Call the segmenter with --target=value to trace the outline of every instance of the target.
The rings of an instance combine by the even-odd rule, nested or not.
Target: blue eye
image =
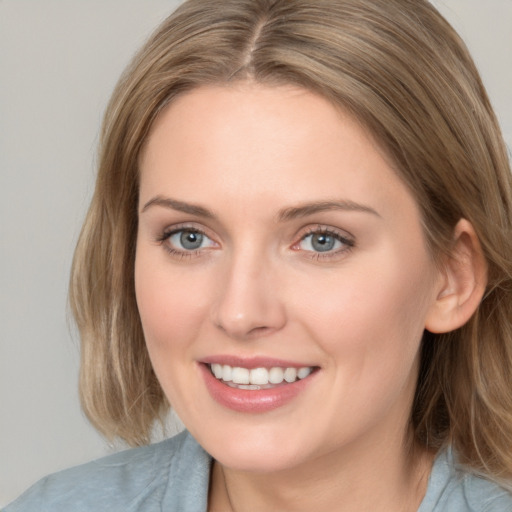
[[[351,240],[344,237],[337,233],[324,230],[318,230],[304,236],[299,243],[298,246],[301,250],[317,253],[337,253],[348,249],[354,246],[354,242]]]
[[[166,236],[171,250],[178,252],[183,252],[196,251],[208,247],[214,246],[215,244],[210,238],[200,231],[196,229],[181,229],[172,232]]]

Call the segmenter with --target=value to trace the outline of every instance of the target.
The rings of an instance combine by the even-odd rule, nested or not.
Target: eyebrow
[[[324,211],[338,210],[345,211],[352,211],[372,214],[378,217],[381,217],[379,213],[371,207],[348,200],[335,200],[331,201],[323,201],[306,203],[295,207],[290,207],[280,211],[278,215],[278,220],[282,222],[300,218]]]
[[[142,208],[141,213],[143,213],[153,206],[159,206],[190,214],[197,216],[211,219],[216,216],[211,211],[204,207],[161,196],[156,196],[147,202]]]
[[[284,222],[299,218],[305,217],[319,212],[335,210],[360,212],[367,213],[380,217],[379,213],[371,207],[347,200],[333,200],[331,201],[321,201],[305,203],[300,205],[283,209],[278,212],[277,219],[278,222]],[[202,206],[181,201],[167,197],[157,196],[147,201],[140,212],[143,213],[153,206],[158,206],[182,212],[201,217],[211,219],[215,218],[214,212]]]

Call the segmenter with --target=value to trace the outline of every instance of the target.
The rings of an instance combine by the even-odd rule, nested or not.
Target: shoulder
[[[471,473],[458,465],[451,450],[447,449],[438,455],[432,470],[426,495],[418,512],[512,512],[512,493],[494,482],[487,479]]]
[[[195,507],[190,510],[199,510],[198,503],[206,499],[211,459],[187,431],[160,443],[124,451],[51,475],[38,482],[13,503],[5,508],[4,512],[58,511],[75,512],[98,511],[149,512],[155,510],[185,510],[189,509],[191,499]]]

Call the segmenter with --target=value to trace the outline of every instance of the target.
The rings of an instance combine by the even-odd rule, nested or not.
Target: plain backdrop
[[[102,114],[117,78],[133,54],[159,22],[179,4],[179,0],[0,0],[0,423],[0,508],[45,474],[107,454],[121,447],[110,446],[96,434],[80,411],[77,391],[79,343],[67,310],[67,286],[72,253],[93,187],[97,140]],[[512,148],[512,0],[436,0],[435,3],[465,39],[479,67],[502,126],[508,146]]]

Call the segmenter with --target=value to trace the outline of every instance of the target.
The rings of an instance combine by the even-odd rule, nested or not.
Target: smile
[[[279,367],[264,368],[264,367],[250,369],[241,367],[215,363],[210,365],[211,372],[217,379],[223,381],[228,385],[240,389],[252,390],[269,389],[284,382],[291,383],[306,378],[313,371],[314,367],[303,367],[299,368],[289,367],[285,368]]]
[[[228,356],[216,356],[198,365],[208,392],[215,401],[222,406],[237,412],[246,413],[265,413],[282,407],[293,402],[308,389],[313,387],[321,368],[317,366],[298,366],[291,362],[267,358],[242,359]]]

